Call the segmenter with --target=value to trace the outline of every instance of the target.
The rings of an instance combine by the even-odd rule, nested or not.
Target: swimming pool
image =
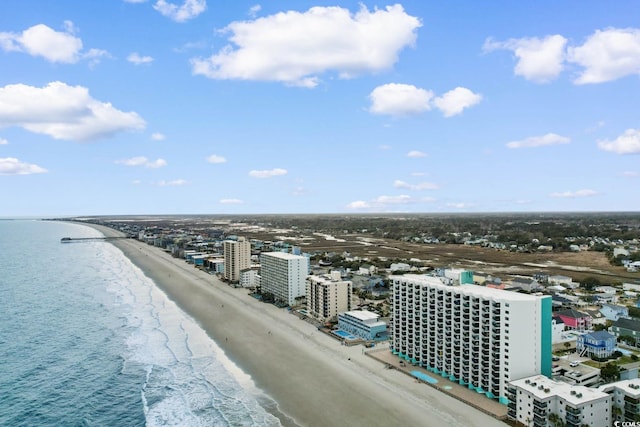
[[[419,371],[411,371],[411,374],[417,378],[421,380],[431,384],[435,384],[438,383],[438,380]]]
[[[332,333],[338,336],[347,340],[356,340],[359,338],[343,330],[337,329],[339,330],[333,330]]]

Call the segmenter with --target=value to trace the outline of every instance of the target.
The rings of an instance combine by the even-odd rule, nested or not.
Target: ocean
[[[102,241],[60,244],[61,237],[91,237],[102,236],[96,230],[72,223],[34,220],[1,220],[0,225],[0,404],[0,426],[280,426],[275,402],[255,387],[250,378],[228,359],[217,345],[192,318],[182,311],[112,244]]]

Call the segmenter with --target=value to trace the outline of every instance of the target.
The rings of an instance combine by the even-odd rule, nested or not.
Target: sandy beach
[[[279,410],[291,419],[280,415],[283,425],[320,426],[476,426],[480,427],[505,426],[499,420],[413,379],[398,371],[385,368],[384,364],[364,354],[362,346],[347,347],[318,331],[315,327],[284,310],[258,301],[248,295],[246,289],[235,289],[180,259],[176,259],[159,249],[132,239],[111,241],[136,265],[162,289],[170,298],[199,323],[208,334],[241,369],[250,376],[256,385],[278,403]],[[105,227],[90,225],[108,236],[121,235],[116,231]]]

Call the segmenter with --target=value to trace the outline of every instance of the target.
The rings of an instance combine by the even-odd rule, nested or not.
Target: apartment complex
[[[232,283],[236,283],[240,281],[240,271],[251,267],[251,243],[243,237],[239,237],[238,240],[226,240],[223,242],[224,262],[224,278]]]
[[[537,374],[551,376],[551,312],[552,304],[551,297],[541,297],[472,285],[445,285],[438,277],[419,275],[405,275],[392,278],[392,314],[390,322],[390,345],[392,352],[412,364],[421,366],[428,370],[507,404],[507,385],[510,381]]]
[[[339,271],[333,271],[328,275],[312,275],[307,277],[306,282],[306,295],[307,311],[310,316],[321,321],[328,321],[335,320],[340,312],[350,311],[352,304],[352,281],[343,281]]]
[[[509,417],[529,427],[551,427],[561,425],[568,427],[578,427],[587,426],[600,427],[612,425],[612,395],[599,388],[592,388],[555,381],[541,375],[538,375],[510,382],[508,389],[509,406],[508,413]]]
[[[357,310],[355,311],[349,311],[338,314],[338,327],[343,330],[363,339],[368,340],[380,340],[387,337],[387,324],[383,321],[380,320],[380,316],[378,314],[364,310]]]
[[[624,380],[601,386],[598,389],[612,396],[612,406],[611,410],[613,421],[636,423],[640,420],[640,379],[636,379]]]
[[[280,252],[267,252],[260,255],[261,268],[260,269],[260,285],[263,293],[267,292],[273,294],[276,301],[282,302],[292,306],[296,304],[296,298],[304,297],[306,292],[306,280],[308,269],[308,258],[304,256]]]

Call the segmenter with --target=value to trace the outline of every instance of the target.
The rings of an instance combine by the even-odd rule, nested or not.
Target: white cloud
[[[132,52],[127,58],[128,61],[136,65],[147,64],[151,63],[154,59],[150,56],[141,56],[136,52]]]
[[[6,51],[13,51],[24,52],[34,56],[40,56],[51,62],[70,63],[74,63],[79,60],[82,47],[82,41],[78,38],[67,32],[58,32],[43,24],[39,24],[29,28],[18,34],[14,33],[0,32],[0,48]],[[66,21],[66,26],[69,28],[70,21]]]
[[[152,161],[147,158],[143,156],[136,157],[130,158],[116,161],[115,163],[120,164],[127,166],[143,166],[147,168],[158,168],[166,166],[167,162],[163,159],[160,158]]]
[[[556,198],[577,198],[588,197],[596,195],[597,193],[596,191],[588,189],[583,189],[573,192],[569,191],[552,193],[550,196]]]
[[[371,208],[371,206],[368,202],[359,200],[349,203],[347,206],[348,209],[367,209]]]
[[[161,141],[166,139],[166,137],[164,134],[160,133],[154,133],[151,135],[151,139],[155,141]]]
[[[598,142],[598,147],[603,150],[613,152],[619,154],[640,154],[640,129],[627,129],[625,132],[613,141],[606,140]]]
[[[45,134],[57,139],[77,141],[86,141],[109,137],[122,131],[143,129],[146,125],[145,121],[135,112],[123,112],[116,109],[109,103],[100,102],[90,97],[88,89],[80,86],[69,86],[61,82],[52,82],[42,88],[34,87],[21,84],[8,85],[0,88],[0,127],[11,126],[18,126],[35,133]]]
[[[82,59],[87,59],[89,62],[89,67],[92,68],[101,62],[101,58],[110,58],[112,57],[109,52],[101,49],[91,49],[82,55]]]
[[[554,133],[548,133],[542,136],[536,136],[527,138],[523,140],[513,141],[507,143],[506,146],[509,148],[514,148],[535,147],[553,145],[563,144],[567,144],[571,141],[569,138],[558,135]]]
[[[153,7],[164,16],[169,18],[176,22],[182,23],[198,16],[206,10],[206,0],[184,0],[183,4],[179,6],[168,2],[165,0],[158,0]]]
[[[0,175],[25,175],[42,173],[46,173],[47,170],[37,165],[28,163],[22,162],[15,158],[7,157],[9,158],[0,158]]]
[[[219,202],[220,204],[231,205],[237,205],[245,203],[242,200],[238,199],[220,199]]]
[[[255,5],[249,8],[249,16],[253,18],[255,18],[258,12],[260,12],[262,8],[260,5]]]
[[[626,172],[622,172],[622,175],[626,177],[635,177],[640,176],[640,172],[634,171],[624,171]]]
[[[473,92],[467,88],[461,87],[456,87],[456,88],[447,92],[440,97],[435,98],[433,102],[436,107],[443,112],[445,117],[450,117],[462,113],[463,110],[477,104],[482,100],[482,96]]]
[[[565,46],[568,40],[560,35],[551,35],[542,39],[538,38],[531,38],[511,39],[501,42],[488,39],[484,42],[483,50],[486,52],[502,49],[511,50],[518,60],[514,71],[515,75],[521,76],[528,80],[540,83],[548,82],[554,79],[562,72],[565,55]]]
[[[157,183],[158,186],[163,186],[161,187],[168,186],[182,186],[187,184],[188,183],[186,180],[182,179],[178,179],[169,181],[162,180]]]
[[[458,209],[467,209],[471,208],[475,206],[474,204],[461,202],[458,202],[454,203],[448,203],[447,202],[446,207]]]
[[[288,173],[287,170],[279,168],[273,168],[275,169],[267,170],[253,170],[249,172],[249,176],[257,178],[268,178],[272,177],[285,175]]]
[[[573,82],[578,84],[601,83],[621,78],[630,75],[640,75],[640,29],[613,29],[598,30],[588,38],[582,46],[568,48],[568,60],[585,68]]]
[[[396,180],[394,183],[394,187],[416,191],[431,190],[435,190],[439,188],[438,184],[428,182],[424,182],[417,184],[410,184],[400,180]]]
[[[395,116],[402,116],[422,113],[430,109],[430,101],[433,96],[433,92],[418,88],[416,86],[405,84],[390,83],[376,87],[370,94],[371,105],[369,111],[374,114],[381,114]]]
[[[7,145],[9,143],[7,139],[1,138],[0,139],[0,145]]]
[[[360,74],[390,69],[398,60],[398,55],[402,49],[415,43],[416,31],[421,25],[419,18],[406,14],[402,6],[397,4],[372,11],[363,6],[354,14],[342,7],[313,7],[305,12],[287,11],[249,21],[236,21],[227,26],[222,32],[231,34],[229,38],[231,43],[209,58],[192,58],[193,73],[215,79],[232,79],[282,82],[289,85],[315,88],[319,81],[319,75],[333,70],[341,78],[349,78]]]
[[[226,163],[227,161],[227,159],[225,157],[213,154],[207,157],[207,162],[215,164]]]
[[[427,154],[423,152],[415,150],[413,150],[407,153],[407,157],[414,158],[422,158],[427,156]]]

